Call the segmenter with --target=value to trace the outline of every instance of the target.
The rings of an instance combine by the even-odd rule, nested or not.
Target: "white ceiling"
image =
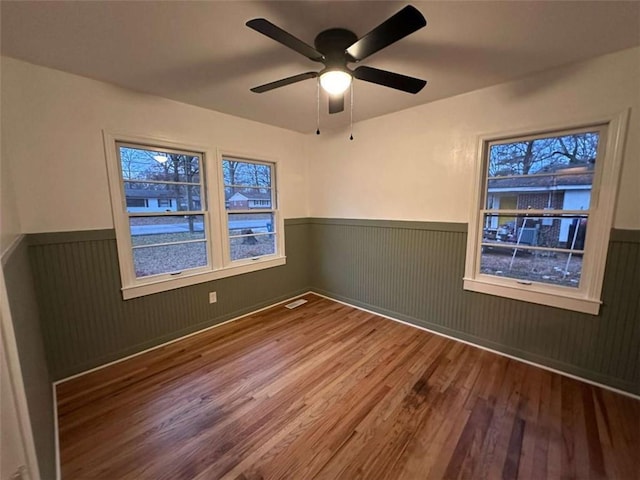
[[[317,33],[327,28],[344,27],[362,36],[403,7],[408,2],[310,1],[166,1],[11,2],[1,1],[1,54],[19,59],[222,112],[310,134],[316,127],[316,81],[309,80],[258,95],[248,90],[252,87],[322,66],[244,26],[247,20],[262,16],[311,45]],[[360,81],[354,85],[354,122],[518,78],[531,73],[593,57],[640,44],[640,2],[532,1],[493,2],[479,1],[412,2],[426,17],[428,26],[366,59],[363,64],[429,80],[428,85],[416,96]],[[321,128],[338,129],[349,124],[348,100],[345,112],[328,116],[326,102],[321,105]]]

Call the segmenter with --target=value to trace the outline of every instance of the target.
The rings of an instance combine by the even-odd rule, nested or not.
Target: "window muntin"
[[[126,199],[124,211],[128,218],[131,253],[133,260],[133,276],[137,279],[161,275],[177,275],[186,271],[202,269],[210,266],[208,238],[206,224],[209,212],[202,208],[204,195],[204,185],[202,181],[203,155],[199,153],[168,149],[151,146],[116,142],[123,191]]]
[[[278,243],[276,224],[277,215],[274,182],[274,164],[266,162],[223,156],[222,161],[222,167],[224,183],[225,207],[227,218],[227,237],[230,261],[251,260],[266,256],[277,255]]]

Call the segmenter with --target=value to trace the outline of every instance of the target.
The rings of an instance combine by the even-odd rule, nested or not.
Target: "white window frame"
[[[220,172],[220,215],[223,225],[223,250],[226,267],[247,265],[252,264],[258,261],[267,261],[272,258],[276,258],[281,254],[278,252],[284,252],[284,221],[281,214],[279,206],[278,183],[278,162],[273,159],[267,158],[263,156],[249,155],[223,149],[218,149],[218,161]],[[271,180],[271,197],[272,207],[268,209],[255,208],[251,209],[241,210],[226,209],[225,204],[226,203],[224,189],[225,187],[224,176],[222,171],[223,159],[232,159],[246,163],[265,164],[272,167]],[[275,236],[275,254],[236,260],[231,260],[230,247],[230,241],[228,233],[228,219],[230,214],[241,214],[244,213],[254,214],[263,213],[272,213],[274,218],[273,229],[273,233]]]
[[[496,134],[479,135],[474,182],[474,193],[472,197],[463,289],[482,293],[596,315],[600,311],[602,287],[610,234],[613,223],[629,110],[592,119],[564,123],[559,125],[547,125],[542,128],[530,128]],[[545,135],[552,136],[567,131],[592,127],[602,128],[606,138],[598,147],[604,151],[597,161],[589,211],[589,225],[586,236],[580,287],[576,289],[534,282],[523,282],[516,279],[483,274],[479,272],[481,251],[483,212],[485,205],[485,179],[488,157],[488,147],[490,143],[503,140],[516,141],[520,138]]]
[[[286,258],[284,250],[284,224],[278,203],[276,205],[276,222],[278,231],[276,249],[276,254],[243,261],[232,262],[229,257],[229,247],[225,247],[227,231],[226,212],[224,201],[224,192],[220,151],[211,146],[189,144],[169,139],[134,134],[103,131],[103,136],[113,219],[116,235],[123,299],[129,299],[278,266],[286,264]],[[208,266],[171,274],[165,274],[136,278],[134,267],[129,222],[124,193],[124,182],[122,178],[117,146],[118,142],[149,147],[160,150],[164,149],[196,152],[202,155],[204,194],[200,201],[202,205],[207,238]],[[260,160],[273,164],[273,181],[277,186],[277,161],[273,159],[262,159],[256,155],[244,153],[230,153],[225,150],[225,154],[240,158]],[[278,202],[278,192],[274,186],[274,199]]]

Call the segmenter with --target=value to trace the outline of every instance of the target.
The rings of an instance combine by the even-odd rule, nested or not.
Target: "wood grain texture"
[[[61,465],[64,480],[79,479],[329,479],[586,478],[636,479],[640,477],[639,401],[456,342],[309,294],[307,304],[293,310],[278,306],[57,385]]]

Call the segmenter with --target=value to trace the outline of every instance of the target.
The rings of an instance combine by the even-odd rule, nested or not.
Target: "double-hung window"
[[[215,153],[215,149],[125,135],[114,135],[104,132],[105,147],[122,285],[123,298],[127,299],[285,264],[283,222],[277,203],[276,176],[276,162],[239,155],[228,156]]]
[[[193,272],[207,268],[210,263],[206,202],[201,201],[205,196],[202,153],[119,142],[115,143],[121,169],[122,185],[126,203],[131,255],[136,279],[166,275],[173,276],[186,272]],[[173,202],[176,206],[175,210],[167,209]]]
[[[222,156],[222,165],[224,185],[225,205],[227,225],[227,243],[230,261],[252,260],[261,257],[275,254],[277,250],[277,237],[279,233],[276,228],[276,203],[274,177],[274,167],[272,163],[256,161],[226,156]]]
[[[573,128],[551,130],[540,133],[485,137],[480,140],[476,195],[469,231],[464,285],[465,289],[594,314],[599,312],[601,290],[609,236],[613,215],[621,158],[622,136],[626,114],[615,118]]]

